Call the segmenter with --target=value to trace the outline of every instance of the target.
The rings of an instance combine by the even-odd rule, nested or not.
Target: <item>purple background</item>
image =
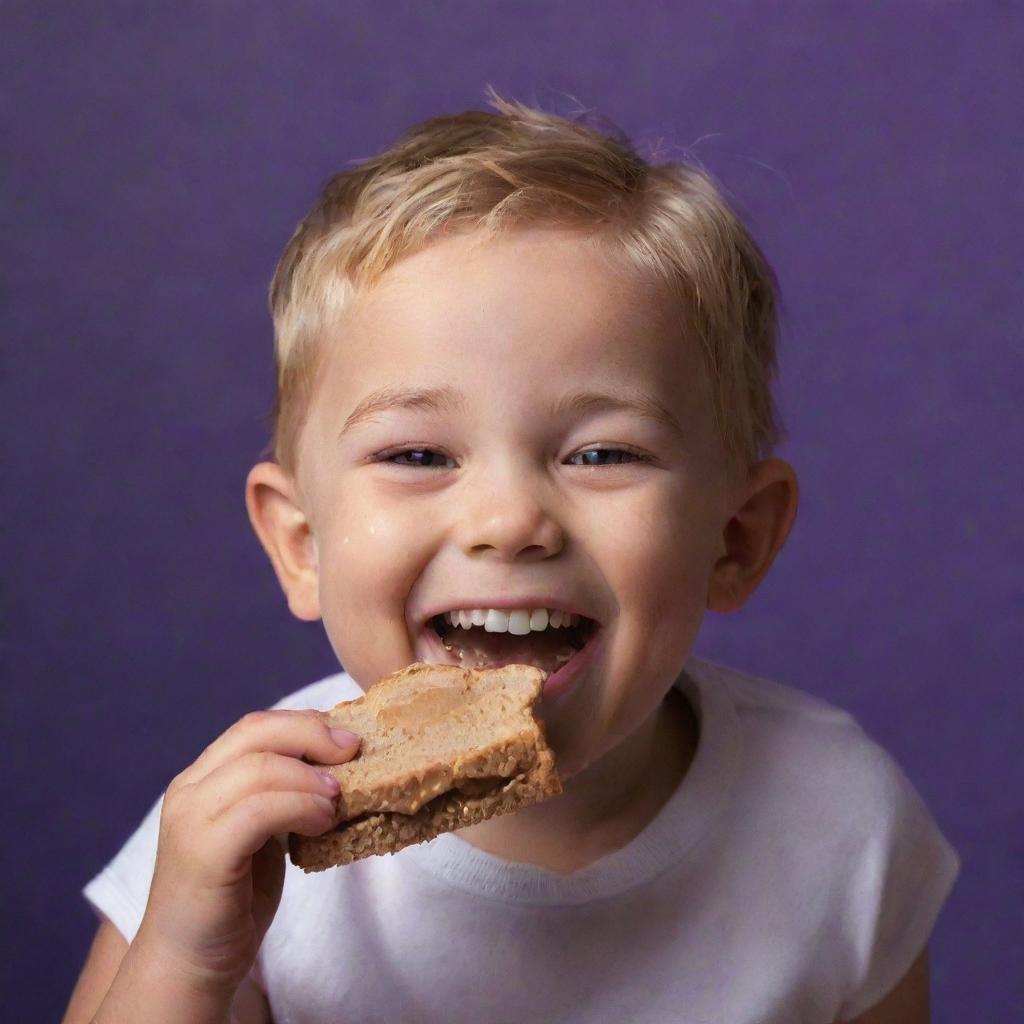
[[[747,609],[707,621],[697,652],[808,690],[847,708],[902,764],[965,864],[932,939],[934,1021],[1008,1020],[1020,1011],[1024,858],[1021,825],[1022,440],[1022,9],[1006,3],[794,4],[608,4],[560,3],[63,4],[5,4],[3,127],[11,148],[4,208],[4,701],[8,841],[4,844],[5,1020],[59,1019],[96,925],[78,890],[114,853],[168,781],[234,719],[336,668],[320,626],[293,621],[244,515],[243,478],[265,441],[262,419],[272,400],[271,330],[264,293],[283,243],[328,174],[389,144],[404,127],[426,116],[485,106],[484,87],[566,112],[570,94],[619,123],[640,144],[661,140],[672,154],[687,150],[725,182],[778,271],[786,302],[779,401],[791,437],[779,452],[795,464],[804,490],[799,522],[782,557]]]

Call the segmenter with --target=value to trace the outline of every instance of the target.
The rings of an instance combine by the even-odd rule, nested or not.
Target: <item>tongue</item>
[[[529,664],[552,674],[562,667],[576,652],[562,631],[547,630],[520,636],[508,633],[490,633],[477,626],[468,630],[455,628],[444,641],[444,647],[457,658],[459,664],[467,668],[494,668],[512,664]]]

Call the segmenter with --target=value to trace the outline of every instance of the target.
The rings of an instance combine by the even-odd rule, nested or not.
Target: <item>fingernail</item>
[[[340,784],[337,778],[328,772],[323,771],[318,773],[322,782],[322,787],[327,792],[336,795],[340,792]]]
[[[330,728],[330,732],[332,739],[339,747],[347,749],[356,745],[359,743],[359,737],[347,730],[335,728]]]

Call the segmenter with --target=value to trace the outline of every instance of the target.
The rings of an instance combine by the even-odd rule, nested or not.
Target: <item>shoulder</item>
[[[363,692],[351,677],[344,670],[303,686],[298,690],[282,698],[272,705],[271,710],[298,710],[310,708],[323,711],[330,710],[338,703],[353,700],[363,696]]]
[[[818,910],[828,918],[821,933],[833,935],[833,961],[841,966],[846,995],[841,1020],[865,1024],[927,1020],[927,940],[960,870],[959,858],[901,765],[847,712],[799,689],[706,662],[696,665],[706,687],[722,686],[739,724],[740,741],[751,798],[745,806],[756,806],[773,817],[773,827],[765,830],[805,888],[812,881],[824,895]]]
[[[741,716],[757,716],[767,720],[774,719],[827,726],[856,727],[856,722],[849,713],[806,691],[706,659],[694,657],[687,664],[687,670],[710,686],[722,687],[728,691],[728,696]]]
[[[805,765],[823,762],[845,772],[853,771],[864,784],[881,786],[879,795],[898,780],[899,768],[880,744],[872,739],[850,713],[805,690],[700,658],[692,658],[686,668],[701,681],[701,686],[716,689],[724,694],[748,743],[753,743],[761,755]],[[853,780],[845,773],[847,784]]]
[[[706,691],[719,688],[719,698],[727,703],[738,731],[736,742],[745,770],[743,776],[754,797],[773,808],[772,813],[795,828],[814,821],[814,847],[825,859],[846,865],[846,871],[855,872],[854,864],[869,873],[884,864],[909,878],[918,857],[922,868],[945,880],[957,873],[957,860],[916,788],[895,757],[869,736],[851,714],[799,689],[701,660],[689,674],[703,677],[700,686]]]

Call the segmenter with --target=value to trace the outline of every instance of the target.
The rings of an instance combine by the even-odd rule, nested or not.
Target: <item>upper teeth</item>
[[[549,627],[555,628],[577,626],[581,616],[558,610],[538,609],[477,609],[454,610],[444,613],[444,621],[451,625],[468,629],[474,626],[483,626],[487,632],[506,632],[517,635],[525,635],[533,631],[541,631]]]

